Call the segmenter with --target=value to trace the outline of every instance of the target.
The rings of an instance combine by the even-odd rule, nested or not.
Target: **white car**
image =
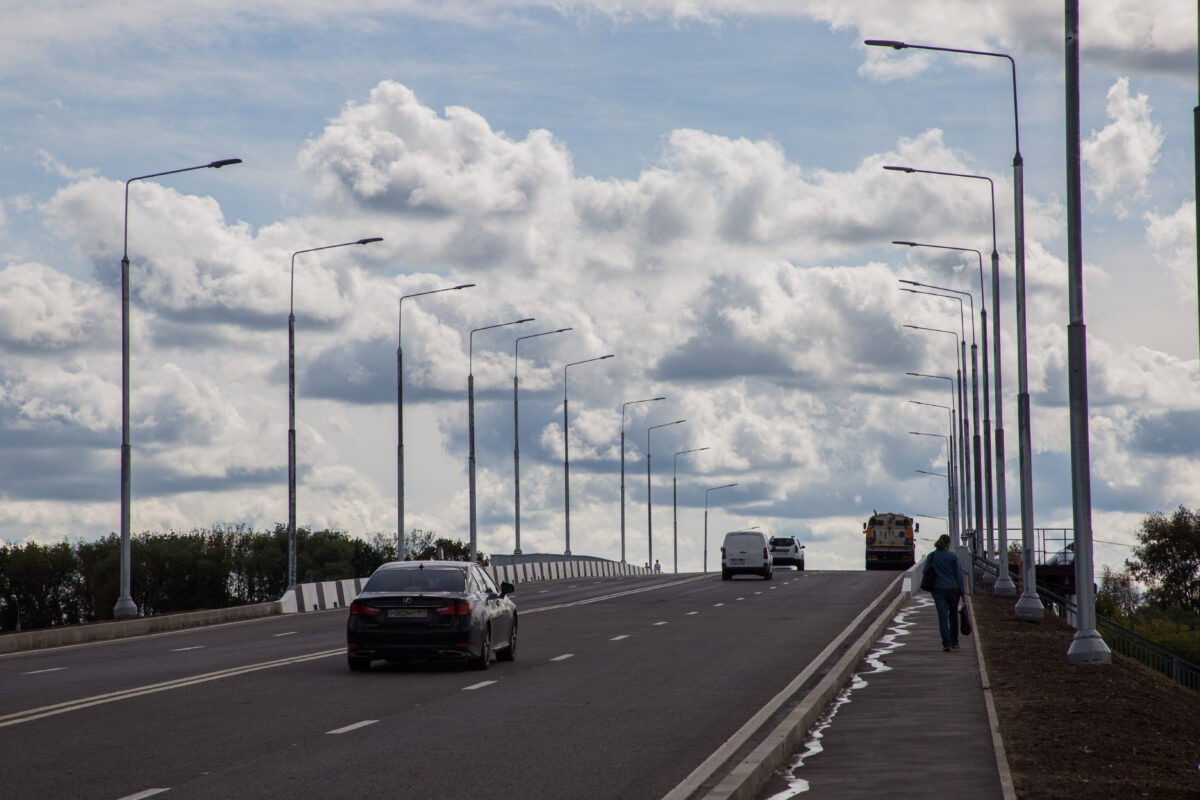
[[[800,544],[795,537],[772,537],[769,542],[773,566],[791,566],[800,571],[804,570],[804,552],[805,546]]]
[[[735,531],[726,533],[721,549],[722,561],[722,580],[730,580],[736,574],[758,574],[765,580],[772,580],[772,561],[766,537],[763,533],[756,531]]]

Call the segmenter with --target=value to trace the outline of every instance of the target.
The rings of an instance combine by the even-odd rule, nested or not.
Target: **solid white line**
[[[21,673],[19,674],[26,675],[34,675],[47,673],[65,670],[65,667],[57,667],[53,668],[49,668],[31,671]]]
[[[298,631],[289,631],[281,633],[274,634],[274,638],[284,637],[286,636],[295,635]]]
[[[624,635],[619,635],[611,638],[610,641],[620,641],[631,637],[627,634],[622,634]]]
[[[7,727],[86,708],[159,692],[170,690],[249,673],[344,654],[346,648],[340,647],[335,649],[226,669],[149,685],[127,689],[2,715],[0,715],[0,728]]]
[[[707,576],[701,575],[700,576],[684,579],[678,581],[633,589],[593,598],[543,607],[522,610],[521,614],[528,614],[573,607],[600,602],[639,593],[667,588],[704,579]]]
[[[120,798],[118,800],[141,800],[169,791],[169,788],[152,788]]]
[[[191,646],[171,649],[169,652],[184,652],[193,650],[204,649],[205,646],[201,645]]]
[[[463,687],[463,691],[470,691],[477,690],[484,687],[498,683],[498,680],[490,680],[474,684],[469,686]]]
[[[342,734],[368,726],[377,723],[379,720],[364,720],[344,727],[328,731],[325,733],[333,735]]]
[[[565,654],[549,659],[556,662],[564,661],[574,656],[575,655],[571,653],[567,653],[569,654]]]

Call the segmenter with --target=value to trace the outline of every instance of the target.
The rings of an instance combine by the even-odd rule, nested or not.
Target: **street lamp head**
[[[382,237],[371,237],[367,238],[356,240],[355,244],[362,245],[383,241]]]
[[[916,242],[904,240],[893,240],[892,244],[909,246],[913,247],[920,246]]]
[[[915,168],[910,167],[906,166],[892,165],[886,165],[882,168],[890,171],[899,171],[911,174],[915,172]]]
[[[467,284],[463,284],[452,287],[451,286],[451,290],[458,290],[467,288],[471,288],[477,285],[473,283],[469,283]]]
[[[226,166],[242,163],[242,159],[238,158],[234,158],[230,159],[225,159],[214,161],[205,166],[216,169]]]
[[[908,48],[910,46],[902,41],[874,39],[869,39],[864,41],[865,45],[871,46],[890,47],[897,50]]]

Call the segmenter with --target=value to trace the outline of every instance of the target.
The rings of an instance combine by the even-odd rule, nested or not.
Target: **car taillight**
[[[724,558],[726,554],[726,549],[723,545],[720,549],[722,558]]]
[[[459,601],[438,609],[436,613],[439,616],[468,616],[471,614],[472,604],[466,601]]]
[[[351,616],[376,616],[380,614],[380,609],[371,606],[363,602],[357,601],[353,601],[350,605],[349,612]]]

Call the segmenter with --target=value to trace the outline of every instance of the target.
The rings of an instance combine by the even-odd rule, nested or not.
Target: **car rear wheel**
[[[731,580],[732,576],[728,570],[722,569],[722,580]]]
[[[515,660],[517,644],[517,624],[514,619],[507,647],[497,652],[496,656],[498,661],[511,662]]]
[[[367,671],[370,669],[371,661],[370,657],[352,656],[348,656],[348,666],[351,671]]]
[[[487,670],[490,666],[492,657],[491,634],[490,626],[485,629],[480,656],[471,662],[471,666],[477,670]]]

